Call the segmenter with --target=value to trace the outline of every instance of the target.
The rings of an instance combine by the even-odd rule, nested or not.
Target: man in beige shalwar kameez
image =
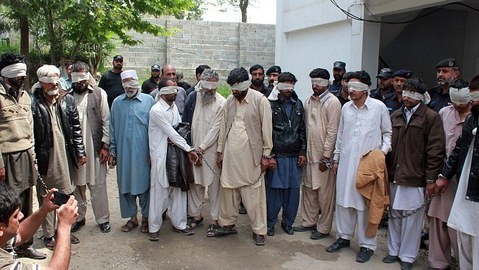
[[[217,160],[218,166],[222,167],[220,198],[221,202],[219,218],[220,229],[215,232],[216,236],[236,233],[235,224],[237,220],[239,205],[242,200],[248,213],[253,231],[253,240],[256,245],[261,246],[265,244],[265,236],[267,232],[266,217],[266,201],[264,179],[264,171],[268,168],[272,146],[272,121],[271,108],[269,102],[263,94],[249,88],[251,81],[247,71],[243,68],[236,68],[230,72],[227,82],[232,88],[232,93],[226,101],[223,112],[223,118],[219,136],[217,152]]]
[[[301,202],[302,216],[302,225],[294,228],[297,232],[312,231],[310,238],[314,240],[319,240],[329,235],[332,225],[335,201],[335,177],[333,172],[330,168],[332,155],[335,145],[337,132],[340,120],[341,112],[341,104],[337,97],[329,92],[328,89],[330,74],[326,69],[316,68],[310,72],[313,94],[305,100],[305,118],[307,134],[307,149],[306,156],[308,165],[303,167],[302,178],[302,198]]]
[[[208,197],[210,204],[210,211],[211,219],[206,236],[212,237],[218,228],[218,219],[220,203],[219,198],[219,177],[220,171],[215,162],[216,158],[217,141],[221,123],[223,106],[226,99],[216,92],[217,84],[219,80],[219,76],[217,72],[211,69],[207,69],[202,72],[200,81],[196,86],[194,92],[190,93],[186,99],[185,108],[182,118],[183,122],[190,123],[191,129],[191,142],[189,142],[201,155],[201,160],[202,166],[193,166],[193,173],[195,182],[191,184],[188,193],[188,215],[193,218],[189,222],[189,227],[193,229],[203,224],[203,218],[201,212],[202,207],[205,201],[205,190],[208,186]],[[204,162],[208,162],[209,167]]]
[[[78,112],[87,159],[86,165],[80,167],[72,172],[71,176],[75,187],[74,195],[79,204],[77,221],[72,228],[72,232],[78,231],[81,227],[85,225],[85,217],[88,206],[83,203],[87,201],[86,192],[87,186],[90,192],[91,203],[95,218],[101,232],[106,233],[110,232],[111,228],[109,221],[109,209],[106,182],[107,168],[107,163],[109,156],[109,118],[110,114],[108,106],[107,94],[104,90],[89,83],[89,68],[87,64],[83,62],[78,62],[72,65],[71,78],[72,76],[72,89],[67,93],[74,97]]]

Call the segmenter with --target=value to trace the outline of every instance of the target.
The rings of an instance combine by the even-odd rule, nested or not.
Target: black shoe
[[[15,251],[17,255],[17,257],[24,257],[32,259],[41,260],[46,259],[46,254],[43,253],[38,251],[31,246],[27,247],[19,247],[15,248]]]
[[[286,223],[281,223],[281,226],[285,233],[289,235],[293,235],[294,233],[294,231],[291,225],[287,225]]]
[[[245,207],[241,204],[239,208],[239,214],[245,215],[246,213],[247,215],[247,211]]]
[[[237,234],[237,230],[235,229],[235,225],[230,225],[228,226],[222,226],[216,230],[215,235],[216,236],[223,236],[233,234]]]
[[[338,238],[335,242],[326,248],[326,251],[329,252],[336,252],[342,249],[342,248],[349,247],[350,245],[350,240],[347,240],[342,238]]]
[[[320,231],[314,230],[311,235],[310,238],[310,239],[315,240],[319,240],[325,238],[329,236],[329,234],[325,234],[318,232]]]
[[[314,231],[316,228],[316,226],[306,227],[302,225],[294,227],[293,226],[293,230],[297,232],[299,232]]]
[[[159,241],[159,231],[156,232],[152,233],[149,233],[148,235],[148,239],[151,241]]]
[[[394,263],[400,261],[399,257],[397,256],[388,255],[382,259],[382,262],[385,263]]]
[[[267,235],[270,236],[274,236],[275,234],[275,230],[274,226],[268,226],[267,229]]]
[[[407,262],[402,262],[401,260],[400,265],[400,269],[403,270],[412,270],[413,268],[413,263]]]
[[[178,229],[174,227],[172,227],[173,231],[181,234],[185,236],[190,236],[195,234],[196,233],[188,228],[182,229]]]
[[[80,230],[80,228],[84,226],[86,222],[86,219],[82,219],[84,220],[78,221],[72,226],[71,231],[72,232],[76,232]]]
[[[71,234],[70,236],[71,244],[76,244],[80,243],[80,240],[75,235]]]
[[[374,253],[375,252],[371,249],[364,247],[360,247],[360,250],[357,256],[356,261],[356,262],[363,263],[364,263],[370,260],[371,257]]]
[[[106,223],[99,224],[100,229],[102,233],[107,233],[111,231],[111,226],[109,222],[104,222]]]

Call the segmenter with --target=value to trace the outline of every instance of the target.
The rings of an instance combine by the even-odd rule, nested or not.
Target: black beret
[[[395,72],[394,72],[392,76],[395,77],[400,77],[408,79],[411,78],[412,74],[412,71],[403,69],[400,69]]]
[[[272,66],[267,70],[266,75],[270,75],[272,73],[281,73],[281,68],[278,66]]]
[[[459,68],[458,67],[457,62],[455,58],[446,58],[437,63],[436,68],[445,67]]]

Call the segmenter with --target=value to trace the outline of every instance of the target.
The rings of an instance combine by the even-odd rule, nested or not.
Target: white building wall
[[[422,54],[431,56],[426,63],[420,60],[421,54],[413,48],[423,40],[434,40],[440,35],[450,35],[450,32],[441,30],[445,24],[454,24],[454,20],[434,22],[430,19],[422,19],[425,25],[433,25],[432,29],[424,30],[422,36],[418,36],[414,33],[421,33],[421,29],[416,25],[405,35],[402,31],[410,25],[388,26],[390,36],[381,37],[381,24],[369,23],[350,19],[328,0],[277,0],[277,7],[276,48],[275,63],[281,66],[282,70],[292,72],[298,78],[297,89],[298,95],[303,99],[311,93],[310,81],[308,75],[311,70],[316,67],[327,68],[332,74],[332,63],[338,60],[345,61],[347,71],[364,69],[371,75],[374,87],[375,82],[374,78],[377,72],[380,44],[384,47],[390,47],[390,42],[397,42],[397,36],[403,36],[406,42],[400,50],[413,47],[405,54],[393,55],[397,65],[390,65],[396,68],[407,68],[408,64],[426,79],[430,84],[434,83],[435,72],[434,67],[437,62],[445,57],[456,57],[463,65],[463,77],[468,80],[479,71],[479,38],[477,34],[479,30],[479,16],[474,12],[469,12],[467,18],[460,18],[467,21],[464,31],[463,39],[454,41],[462,44],[460,49],[448,52],[447,56],[443,56],[433,52],[434,43]],[[408,12],[408,17],[413,18],[422,9],[454,2],[450,0],[336,0],[339,6],[359,17],[380,20],[382,16],[396,15],[401,18],[401,13]],[[417,21],[418,26],[422,22]],[[461,55],[449,55],[458,53]],[[442,54],[447,53],[442,50]]]
[[[311,70],[318,67],[328,69],[332,75],[332,63],[338,60],[346,62],[346,70],[358,70],[363,69],[371,73],[376,73],[379,47],[380,25],[351,20],[337,8],[333,6],[329,0],[311,1],[284,0],[277,2],[276,54],[275,62],[281,66],[283,71],[292,72],[299,79],[295,89],[302,100],[312,92],[309,76]],[[348,0],[336,0],[341,7],[351,7],[350,12],[364,18],[364,8],[358,1]]]

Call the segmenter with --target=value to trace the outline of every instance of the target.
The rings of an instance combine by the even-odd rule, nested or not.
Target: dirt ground
[[[300,233],[296,232],[291,236],[284,233],[277,223],[276,228],[276,235],[272,237],[267,237],[267,244],[263,247],[256,247],[252,241],[252,232],[249,226],[249,220],[247,215],[240,215],[237,226],[238,234],[219,238],[206,238],[207,225],[210,220],[204,208],[205,225],[196,229],[196,234],[192,236],[183,236],[172,231],[170,221],[164,222],[160,232],[160,239],[157,243],[149,241],[146,234],[141,233],[138,227],[128,233],[121,232],[120,227],[127,221],[120,219],[118,194],[115,170],[110,170],[107,178],[112,232],[104,234],[100,232],[99,228],[93,218],[93,212],[89,206],[86,225],[81,230],[75,234],[80,239],[80,243],[72,246],[70,269],[214,269],[293,269],[310,270],[333,269],[338,270],[363,269],[367,270],[386,269],[401,269],[398,263],[388,265],[381,262],[382,257],[387,256],[386,233],[384,229],[379,231],[378,242],[378,248],[369,262],[362,264],[354,262],[359,249],[356,238],[352,242],[352,247],[344,249],[337,253],[329,253],[324,250],[327,246],[335,241],[334,235],[322,240],[310,241],[308,232]],[[42,240],[35,238],[35,247],[41,251],[50,254],[46,260],[33,262],[46,266],[52,253],[44,247]],[[428,269],[426,253],[421,249],[421,254],[414,265],[414,269]],[[296,224],[300,223],[299,212]]]

